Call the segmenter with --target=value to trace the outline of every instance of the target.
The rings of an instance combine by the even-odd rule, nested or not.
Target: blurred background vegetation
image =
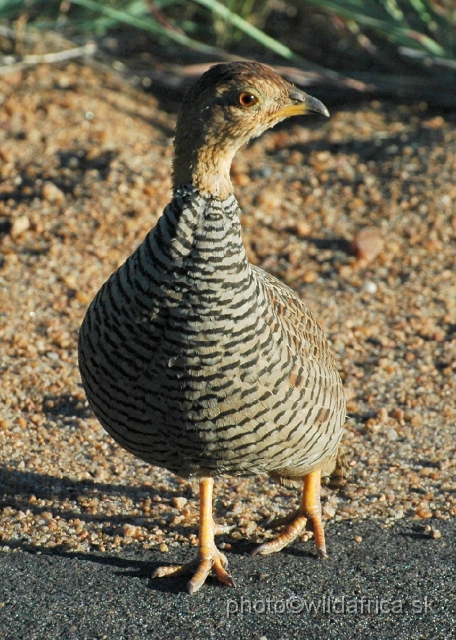
[[[344,86],[349,91],[361,91],[413,99],[419,96],[431,103],[456,107],[456,0],[0,0],[0,65],[27,64],[27,55],[54,50],[48,36],[53,33],[55,47],[62,49],[92,43],[91,56],[100,61],[116,60],[118,70],[123,66],[144,77],[146,68],[157,68],[171,75],[176,66],[247,57],[290,68],[293,81],[306,78],[305,84],[315,83]]]

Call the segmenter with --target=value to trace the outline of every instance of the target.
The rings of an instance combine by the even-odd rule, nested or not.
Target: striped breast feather
[[[305,358],[319,363],[322,368],[331,371],[337,371],[334,359],[331,352],[330,346],[319,324],[307,306],[297,295],[294,291],[271,275],[259,268],[252,265],[253,270],[262,285],[270,303],[271,321],[279,326],[282,334],[282,338],[288,342],[290,349]]]
[[[288,384],[300,393],[302,407],[313,407],[311,422],[314,418],[323,425],[328,422],[340,429],[345,418],[345,399],[341,380],[328,343],[319,324],[305,304],[291,289],[284,285],[274,277],[255,266],[254,271],[263,285],[269,300],[271,317],[269,323],[275,326],[280,335],[285,353],[283,360],[284,370],[288,371]]]

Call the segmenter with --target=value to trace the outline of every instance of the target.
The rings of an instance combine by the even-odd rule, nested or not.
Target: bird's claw
[[[152,578],[167,577],[171,576],[175,577],[183,575],[193,575],[187,586],[188,593],[191,595],[197,592],[205,582],[207,578],[212,571],[220,582],[229,586],[235,586],[233,578],[226,570],[228,563],[226,556],[222,553],[215,546],[209,556],[202,557],[200,552],[196,559],[180,566],[165,566],[159,567],[152,573]]]

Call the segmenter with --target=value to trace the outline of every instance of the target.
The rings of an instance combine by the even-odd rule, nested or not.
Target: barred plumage
[[[204,489],[206,480],[221,474],[262,474],[286,478],[303,478],[333,470],[345,416],[345,404],[340,379],[322,331],[305,304],[288,287],[248,262],[242,241],[238,207],[220,162],[206,184],[199,174],[210,140],[206,123],[199,145],[202,154],[186,164],[187,153],[178,132],[189,117],[184,110],[176,135],[175,194],[159,221],[132,256],[108,279],[90,306],[80,331],[79,352],[81,375],[90,405],[106,430],[128,451],[152,464],[162,466],[182,476],[200,476]],[[211,68],[200,87],[220,100],[221,90],[227,86],[231,97],[233,82],[239,91],[253,91],[261,84],[260,97],[275,89],[290,102],[291,87],[266,67],[252,62],[221,65],[219,75]],[[214,546],[210,562],[222,582],[233,583],[223,567],[223,557]],[[322,104],[293,88],[293,102],[324,113]],[[210,568],[201,576],[203,530],[200,534],[200,560],[191,591],[200,587]],[[221,103],[233,137],[233,116],[228,118],[226,104]],[[262,130],[272,124],[264,117],[256,128]],[[266,554],[276,549],[270,544],[259,551]],[[189,179],[183,184],[177,176],[185,176],[188,171]],[[195,132],[191,131],[192,143],[198,148]],[[239,134],[236,149],[245,139]],[[237,105],[236,115],[246,113]],[[315,520],[306,504],[306,514]],[[247,137],[254,135],[251,124]],[[320,547],[325,554],[323,538]]]

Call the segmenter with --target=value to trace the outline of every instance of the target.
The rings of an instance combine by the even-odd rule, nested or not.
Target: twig
[[[16,56],[5,56],[0,61],[0,74],[10,73],[10,71],[20,69],[26,66],[46,63],[51,64],[87,55],[90,56],[94,54],[97,48],[96,43],[88,43],[80,47],[76,47],[69,49],[63,51],[43,54],[32,54],[20,57]]]
[[[340,75],[335,79],[331,73],[317,73],[313,70],[299,69],[294,67],[273,65],[275,70],[292,82],[298,85],[305,86],[314,86],[317,84],[325,84],[341,89],[350,89],[359,92],[368,92],[375,88],[371,84],[358,80]],[[189,85],[190,81],[204,73],[209,67],[216,63],[216,61],[208,63],[203,63],[183,66],[173,65],[165,65],[163,69],[154,68],[147,72],[148,77],[178,89],[180,87],[185,87]],[[237,57],[238,60],[242,58]]]

